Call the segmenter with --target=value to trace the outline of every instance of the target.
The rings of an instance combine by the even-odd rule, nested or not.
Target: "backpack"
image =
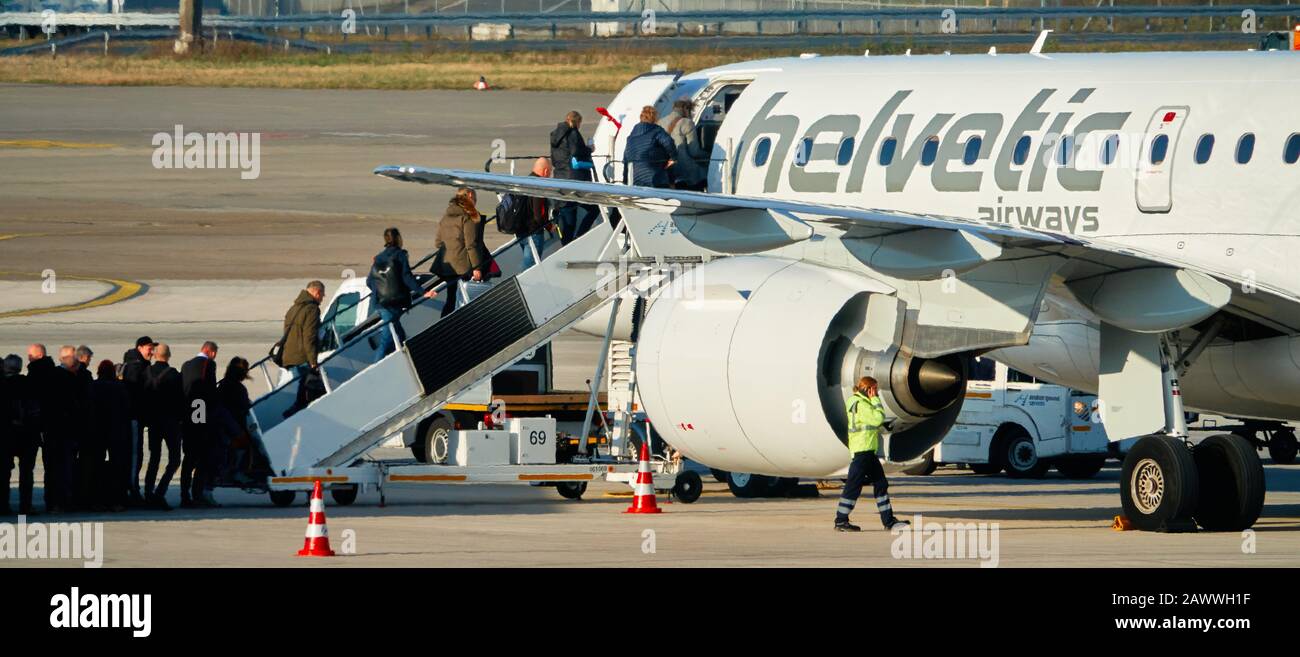
[[[500,232],[514,235],[519,231],[526,228],[529,216],[528,199],[514,194],[504,194],[496,209],[497,228]]]
[[[370,277],[374,282],[377,304],[385,306],[404,306],[409,303],[411,291],[407,289],[407,286],[403,278],[398,256],[394,254],[385,263],[376,259],[372,266]]]

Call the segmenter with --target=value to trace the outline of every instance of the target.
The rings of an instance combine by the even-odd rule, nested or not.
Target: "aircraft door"
[[[1136,177],[1136,202],[1139,209],[1147,213],[1168,213],[1172,207],[1172,177],[1176,146],[1188,113],[1187,106],[1174,107],[1162,107],[1156,110],[1149,121],[1142,143],[1142,149],[1138,155]]]
[[[647,105],[655,106],[663,114],[669,92],[681,75],[681,71],[665,71],[645,74],[635,78],[624,87],[605,109],[618,122],[618,126],[606,116],[602,116],[592,136],[594,163],[597,181],[604,182],[622,183],[624,175],[621,159],[628,134],[639,120],[640,110]]]

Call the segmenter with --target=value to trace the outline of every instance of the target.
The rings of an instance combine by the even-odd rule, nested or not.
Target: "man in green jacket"
[[[846,402],[848,422],[848,447],[852,457],[847,479],[838,505],[835,520],[835,530],[843,532],[860,532],[861,528],[848,522],[865,482],[872,485],[877,508],[883,525],[887,530],[897,526],[907,526],[909,522],[897,519],[894,515],[888,492],[888,483],[878,458],[880,429],[885,419],[882,403],[878,395],[878,382],[873,377],[861,377],[855,386],[854,393]]]
[[[284,341],[281,354],[282,366],[293,371],[299,382],[295,402],[285,413],[285,418],[306,407],[312,400],[324,392],[316,388],[323,387],[317,374],[319,350],[320,305],[324,298],[325,288],[321,281],[313,280],[300,292],[284,318]]]

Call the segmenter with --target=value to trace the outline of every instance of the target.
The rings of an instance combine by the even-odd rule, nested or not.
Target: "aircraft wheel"
[[[1148,531],[1159,531],[1187,522],[1197,508],[1200,488],[1197,465],[1190,450],[1179,440],[1168,436],[1154,435],[1142,437],[1132,446],[1124,460],[1121,478],[1121,503],[1124,514],[1137,529]]]
[[[1098,457],[1066,457],[1057,461],[1056,468],[1061,475],[1069,479],[1088,479],[1093,477],[1101,470],[1105,463],[1106,457],[1100,456]]]
[[[762,475],[743,473],[729,472],[727,481],[729,489],[735,497],[745,499],[763,497],[767,495],[772,486],[772,478]]]
[[[688,470],[679,473],[676,478],[672,493],[675,498],[683,503],[688,504],[695,502],[701,496],[702,490],[702,480],[699,474],[693,471]]]
[[[273,490],[269,492],[269,496],[273,504],[278,507],[287,507],[292,504],[296,496],[296,492],[292,490]]]
[[[717,469],[711,468],[710,471],[715,480],[720,483],[728,483],[728,472],[724,470]]]
[[[560,495],[566,499],[575,500],[581,499],[588,486],[587,482],[580,482],[565,481],[561,482],[557,482],[555,486]]]
[[[1295,462],[1298,447],[1295,432],[1287,427],[1273,432],[1268,443],[1268,452],[1275,464],[1289,465]]]
[[[349,485],[330,487],[331,496],[335,503],[341,506],[348,506],[355,502],[359,493],[359,486],[355,484]]]
[[[1034,440],[1024,428],[1016,426],[1009,429],[1003,444],[1002,457],[1008,476],[1015,478],[1042,478],[1046,473],[1050,464],[1038,456]]]
[[[902,470],[902,474],[917,476],[924,476],[932,474],[937,469],[937,464],[934,459],[934,451],[930,450],[923,456],[921,461],[907,467]]]
[[[1265,494],[1264,470],[1256,448],[1247,441],[1233,434],[1219,434],[1205,439],[1194,447],[1193,455],[1200,482],[1200,497],[1194,516],[1200,526],[1209,531],[1240,531],[1252,526],[1262,512]]]

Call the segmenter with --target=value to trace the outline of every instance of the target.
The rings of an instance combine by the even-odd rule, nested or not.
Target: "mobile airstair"
[[[278,505],[292,502],[296,491],[310,490],[316,481],[334,489],[336,500],[348,504],[360,490],[377,489],[382,497],[386,483],[511,483],[556,484],[567,498],[579,495],[592,480],[631,481],[638,464],[626,454],[590,455],[585,447],[569,457],[539,458],[520,457],[531,449],[516,446],[522,438],[504,427],[465,428],[461,440],[493,438],[477,434],[497,429],[510,444],[508,462],[472,456],[442,465],[369,460],[366,455],[388,437],[444,408],[450,401],[517,362],[588,315],[619,302],[620,297],[644,271],[615,266],[633,247],[624,225],[616,229],[603,220],[568,245],[550,250],[536,265],[519,272],[520,247],[513,241],[493,254],[504,275],[443,319],[434,311],[440,303],[422,302],[399,319],[408,336],[404,346],[381,358],[378,336],[394,328],[372,317],[345,336],[332,335],[336,349],[319,364],[326,393],[294,413],[287,413],[296,398],[298,380],[286,380],[253,403],[248,428],[259,453],[267,490]],[[656,488],[671,490],[676,482],[676,464],[657,461]],[[525,440],[555,440],[553,422],[548,431],[528,424]]]

